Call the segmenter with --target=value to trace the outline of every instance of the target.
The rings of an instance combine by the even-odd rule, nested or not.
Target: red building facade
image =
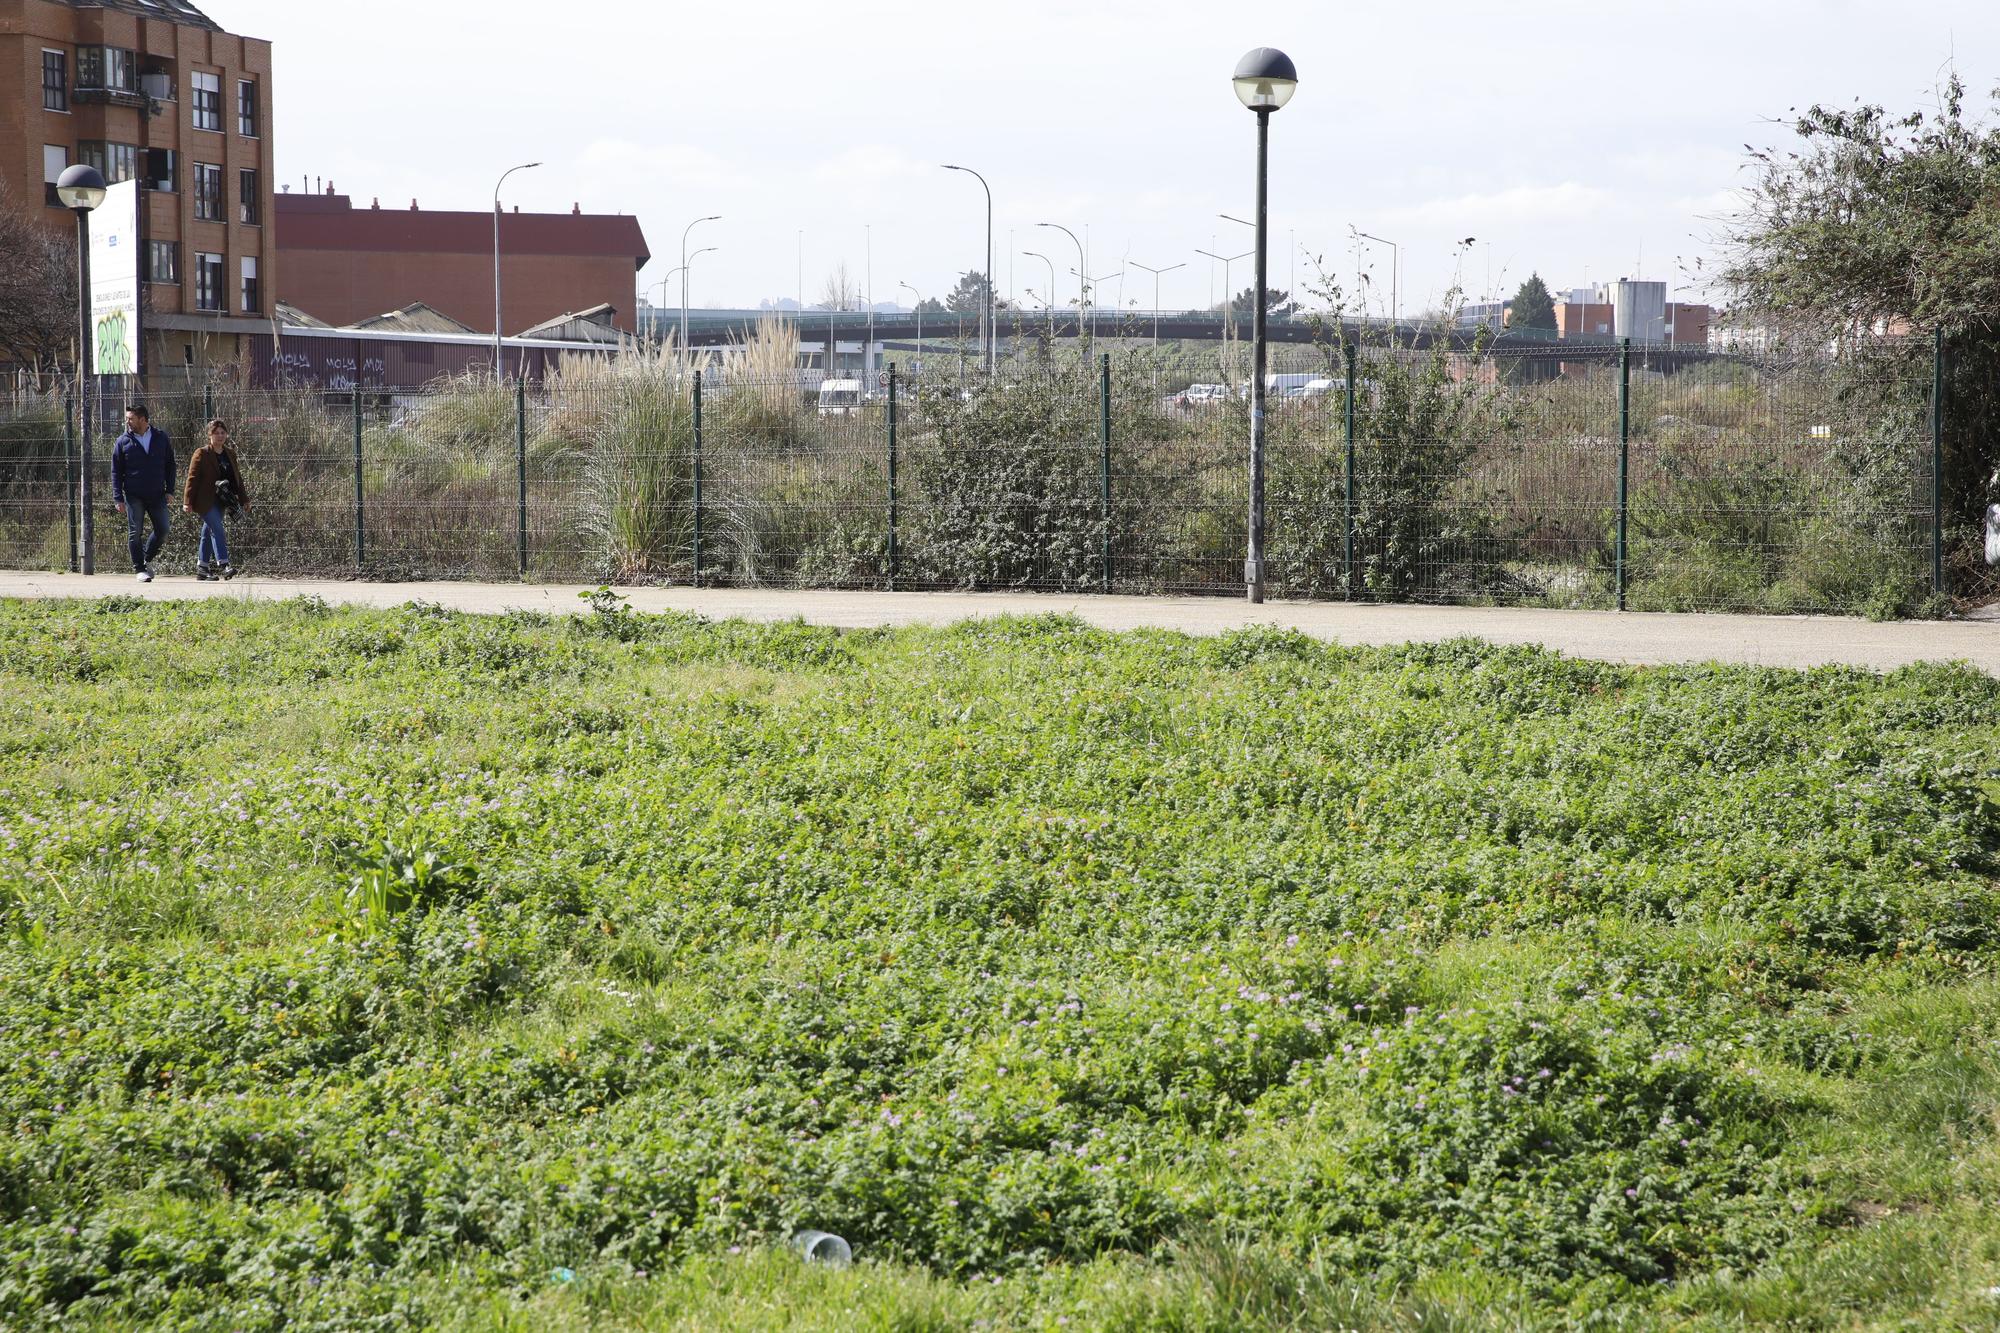
[[[354,207],[347,195],[279,193],[274,204],[279,263],[279,299],[328,324],[343,326],[419,301],[476,331],[493,332],[493,214],[486,212],[441,212],[410,208]],[[650,256],[637,218],[623,216],[503,213],[501,216],[502,332],[511,335],[549,319],[602,304],[613,306],[617,328],[636,333],[634,279]]]

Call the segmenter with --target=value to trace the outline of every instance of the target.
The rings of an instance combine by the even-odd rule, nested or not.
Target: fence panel
[[[1838,358],[1777,352],[1664,371],[1653,367],[1634,349],[1632,371],[1630,604],[1633,609],[1895,614],[1921,600],[1928,589],[1930,555],[1928,366],[1891,356],[1887,346]]]
[[[1502,341],[1501,347],[1274,347],[1267,387],[1268,577],[1273,596],[1600,607],[1889,613],[1914,607],[1929,592],[1931,545],[1930,361],[1912,344],[1740,354]],[[773,355],[688,358],[667,350],[568,367],[532,390],[470,376],[409,393],[186,388],[153,398],[154,421],[172,431],[184,466],[212,414],[229,422],[254,507],[230,529],[235,562],[264,575],[383,578],[518,578],[561,580],[823,587],[889,587],[891,498],[887,396],[870,385],[848,402]],[[1141,338],[1029,349],[988,376],[945,355],[898,379],[894,586],[1096,591],[1135,592],[1237,594],[1247,545],[1249,356],[1241,343],[1163,349]],[[66,568],[75,476],[66,462],[66,410],[60,399],[19,400],[0,412],[0,563],[23,568]],[[125,524],[109,507],[110,418],[95,441],[96,560],[106,573],[125,568]],[[163,572],[193,565],[197,527],[177,506]]]
[[[68,424],[70,407],[60,395],[22,396],[0,404],[0,565],[17,569],[56,570],[69,568],[71,559],[70,526],[74,428]]]

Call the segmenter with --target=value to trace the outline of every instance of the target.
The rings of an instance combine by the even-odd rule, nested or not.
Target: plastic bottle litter
[[[550,1281],[558,1283],[569,1283],[574,1281],[576,1276],[574,1271],[566,1267],[559,1267],[552,1270],[550,1274]]]
[[[823,1264],[833,1267],[845,1267],[852,1263],[852,1251],[848,1243],[838,1235],[816,1230],[803,1230],[794,1237],[794,1244],[801,1252],[805,1262]]]

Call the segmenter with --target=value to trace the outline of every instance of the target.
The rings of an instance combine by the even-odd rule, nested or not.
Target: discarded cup
[[[795,1235],[794,1244],[801,1252],[805,1262],[823,1264],[833,1267],[845,1267],[852,1263],[852,1252],[848,1243],[838,1235],[816,1230],[804,1230]]]

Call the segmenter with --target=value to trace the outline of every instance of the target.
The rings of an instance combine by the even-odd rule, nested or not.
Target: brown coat
[[[205,514],[216,505],[216,485],[221,476],[223,453],[227,452],[234,477],[238,502],[247,506],[249,498],[240,467],[231,449],[220,451],[205,443],[191,458],[185,486],[184,505],[197,514]]]

